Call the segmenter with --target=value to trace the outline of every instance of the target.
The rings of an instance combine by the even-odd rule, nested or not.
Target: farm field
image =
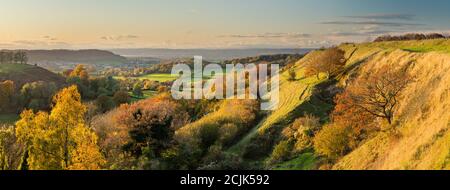
[[[150,74],[139,77],[137,77],[137,79],[144,80],[148,80],[162,82],[167,82],[176,80],[178,78],[177,76],[173,76],[170,74],[159,73],[157,74]]]
[[[161,73],[157,73],[155,74],[149,74],[137,77],[114,77],[114,78],[119,80],[123,80],[127,78],[131,79],[148,80],[160,82],[168,82],[176,80],[178,77],[170,75],[172,74]]]

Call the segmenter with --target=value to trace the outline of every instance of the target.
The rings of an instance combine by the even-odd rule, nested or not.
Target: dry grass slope
[[[399,50],[386,50],[378,53],[372,57],[364,64],[362,69],[373,71],[378,69],[382,66],[387,64],[394,67],[405,66],[409,66],[409,72],[417,79],[405,91],[397,111],[395,129],[387,129],[339,161],[333,169],[392,169],[396,170],[401,169],[450,169],[450,62],[450,55],[442,52],[416,53]]]

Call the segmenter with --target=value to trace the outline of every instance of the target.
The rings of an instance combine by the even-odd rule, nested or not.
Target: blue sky
[[[421,0],[126,0],[0,0],[0,48],[18,48],[41,49],[68,48],[78,49],[85,48],[119,48],[142,47],[173,48],[235,48],[258,47],[262,48],[311,47],[327,46],[343,42],[352,41],[360,42],[370,40],[377,36],[385,34],[397,34],[411,32],[439,32],[448,33],[450,29],[450,1],[444,0],[425,1]]]

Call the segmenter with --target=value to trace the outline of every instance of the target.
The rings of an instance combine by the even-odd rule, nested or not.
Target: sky
[[[0,49],[86,49],[97,48],[101,49],[124,48],[171,48],[175,49],[200,48],[305,48],[329,46],[345,42],[361,42],[373,40],[377,36],[388,34],[392,35],[413,32],[437,32],[450,34],[450,1],[446,0],[427,1],[423,0],[125,0],[0,0]]]

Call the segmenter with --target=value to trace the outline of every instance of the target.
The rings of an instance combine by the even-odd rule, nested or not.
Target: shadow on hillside
[[[309,99],[303,103],[292,112],[289,117],[286,121],[290,123],[285,123],[283,124],[288,125],[296,119],[308,115],[312,115],[316,117],[320,118],[321,123],[327,123],[329,120],[329,114],[333,111],[334,107],[334,97],[342,90],[336,87],[337,81],[336,79],[325,81],[313,87],[311,95]]]

